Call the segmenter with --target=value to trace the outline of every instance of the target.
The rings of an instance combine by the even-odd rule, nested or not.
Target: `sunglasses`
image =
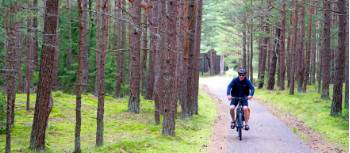
[[[239,76],[245,76],[245,74],[239,74]]]

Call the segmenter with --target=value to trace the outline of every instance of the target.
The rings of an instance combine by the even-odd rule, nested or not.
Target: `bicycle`
[[[237,98],[234,98],[238,100],[236,118],[236,131],[238,132],[239,140],[242,140],[242,132],[244,117],[244,113],[242,103],[243,100],[247,100],[247,98],[245,97],[235,97]]]

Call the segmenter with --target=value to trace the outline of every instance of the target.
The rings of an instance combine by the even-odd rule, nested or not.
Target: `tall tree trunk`
[[[193,107],[195,104],[195,98],[193,94],[194,89],[195,91],[194,82],[195,84],[194,76],[194,72],[195,70],[193,66],[195,62],[195,43],[194,39],[195,41],[196,15],[196,7],[195,0],[190,0],[189,3],[189,21],[188,19],[189,25],[188,37],[189,41],[188,61],[188,69],[187,84],[187,88],[188,92],[187,93],[189,110],[191,117],[194,113],[194,109]],[[214,64],[211,66],[214,67]],[[215,73],[215,71],[212,72]]]
[[[45,8],[44,27],[44,38],[41,64],[40,67],[39,80],[37,92],[37,96],[34,115],[31,135],[30,142],[30,148],[33,150],[45,150],[45,134],[46,128],[48,124],[48,119],[53,103],[51,96],[52,85],[53,81],[52,79],[54,66],[54,60],[56,55],[57,39],[56,33],[58,18],[58,0],[47,0]]]
[[[34,61],[33,59],[34,64],[34,68],[39,67],[39,63],[38,61],[39,57],[38,52],[39,52],[38,45],[39,47],[38,38],[38,23],[37,18],[39,10],[38,7],[38,0],[33,0],[33,25],[34,37],[33,42],[34,40],[34,46],[33,55]]]
[[[168,15],[167,20],[167,45],[167,49],[161,52],[161,65],[162,77],[160,81],[161,83],[161,87],[163,92],[161,100],[162,106],[163,122],[162,135],[175,136],[175,122],[176,108],[175,110],[176,104],[176,90],[174,87],[176,82],[175,79],[176,61],[177,57],[176,44],[176,29],[177,7],[177,0],[161,0],[163,7],[167,6],[169,12],[161,15]],[[164,9],[166,8],[161,8]]]
[[[279,52],[280,46],[279,42],[281,33],[281,29],[280,28],[276,28],[276,33],[273,52],[272,51],[271,58],[269,73],[269,78],[268,82],[267,87],[268,90],[272,90],[274,89],[275,81],[275,77],[277,61],[277,55]]]
[[[124,53],[126,50],[126,24],[123,22],[117,24],[119,33],[118,31],[119,36],[116,37],[120,38],[120,44],[119,49],[118,47],[118,38],[117,41],[117,50],[118,48],[117,53],[117,75],[116,79],[115,96],[118,97],[123,97],[123,94],[121,90],[121,87],[123,83],[124,73],[124,59],[125,61]],[[126,5],[125,0],[118,0],[118,4],[117,2],[118,8],[119,17],[121,17],[125,15],[125,8],[124,6]]]
[[[68,35],[68,39],[67,54],[66,63],[68,68],[70,68],[72,63],[72,34],[71,30],[72,30],[71,26],[72,22],[71,7],[71,0],[67,0],[66,9],[67,9],[68,19],[67,27]]]
[[[194,114],[198,115],[198,102],[199,84],[199,75],[200,57],[200,52],[201,36],[201,32],[202,16],[203,0],[198,0],[196,4],[197,5],[196,16],[196,23],[195,42],[195,53],[193,69],[194,69],[194,94],[193,92],[194,100]]]
[[[245,68],[247,68],[247,47],[246,49],[247,43],[247,26],[246,17],[244,17],[243,22],[243,27],[242,36],[243,34],[242,40],[243,44],[242,42],[243,47],[242,45],[243,51],[242,49],[243,53],[243,57],[241,66],[242,65]]]
[[[278,85],[280,90],[284,90],[285,86],[285,73],[286,69],[285,58],[286,51],[285,50],[285,44],[286,22],[286,0],[283,0],[282,8],[281,13],[281,28],[280,43],[279,56],[278,60],[279,66]]]
[[[80,146],[80,142],[81,120],[81,95],[87,85],[86,79],[87,80],[86,76],[83,74],[88,72],[86,65],[88,59],[87,55],[88,49],[87,39],[88,29],[88,24],[87,22],[88,18],[87,14],[88,8],[88,0],[78,0],[77,3],[78,8],[79,24],[79,43],[78,64],[77,78],[76,91],[76,116],[75,137],[75,148],[74,152],[76,153],[80,153],[81,151]]]
[[[140,43],[141,31],[131,25],[130,30],[130,38],[129,36],[130,42],[129,40],[130,48],[130,95],[128,105],[128,111],[131,112],[135,113],[139,113],[140,109],[140,78],[141,80],[140,71]],[[131,4],[129,11],[132,17],[132,22],[137,26],[139,26],[141,21],[141,10],[140,6],[141,0],[135,0],[130,2]]]
[[[316,84],[316,70],[317,66],[316,62],[317,56],[316,52],[317,42],[316,40],[317,32],[312,32],[315,31],[316,31],[317,27],[316,23],[315,26],[314,30],[311,30],[311,37],[310,44],[311,42],[310,54],[311,58],[311,62],[310,66],[311,64],[310,70],[311,68],[310,77],[310,83],[312,84]],[[317,9],[316,11],[315,7],[312,7],[311,10],[313,10],[312,14],[316,14],[315,16],[317,16]],[[313,22],[311,25],[312,26],[314,26]]]
[[[259,64],[258,75],[258,87],[259,89],[263,88],[264,83],[266,66],[266,58],[268,50],[268,48],[269,36],[264,36],[260,44]],[[266,34],[269,33],[270,30],[269,29],[268,21],[264,21],[266,19],[267,20],[268,16],[265,16],[264,19],[261,19],[262,29]]]
[[[34,42],[34,36],[35,32],[33,28],[33,16],[29,16],[27,20],[27,24],[28,28],[27,32],[28,32],[27,46],[26,61],[27,61],[26,66],[26,81],[25,85],[26,91],[26,110],[29,111],[30,109],[30,90],[32,77],[33,67],[33,53],[35,48],[34,47],[35,43]]]
[[[155,102],[155,123],[158,124],[160,123],[160,116],[162,108],[160,101],[162,96],[162,91],[161,87],[162,85],[160,81],[162,76],[161,71],[161,55],[160,57],[161,52],[165,50],[166,46],[165,47],[167,35],[163,32],[161,31],[166,31],[167,27],[166,23],[166,19],[164,15],[162,15],[166,13],[165,8],[165,2],[158,1],[158,12],[159,23],[157,31],[158,29],[159,38],[158,47],[155,51],[154,66],[154,80],[155,78],[154,86],[154,90],[153,94]]]
[[[299,32],[297,44],[297,56],[298,54],[297,60],[296,60],[298,64],[297,69],[297,75],[296,75],[298,82],[298,92],[302,92],[303,91],[303,87],[304,75],[306,65],[305,61],[304,40],[305,32],[304,23],[305,9],[303,0],[302,0],[298,2],[299,4],[300,12],[298,12],[300,16],[299,19],[301,19],[297,22],[299,22],[300,29],[297,31]]]
[[[250,50],[250,61],[249,65],[250,73],[249,72],[250,76],[250,79],[251,83],[254,83],[253,72],[254,72],[253,69],[253,47],[254,49],[253,42],[253,38],[254,26],[253,17],[251,17],[250,26],[250,45],[251,49]],[[251,7],[253,7],[253,0],[251,0]]]
[[[303,92],[306,92],[307,86],[309,80],[309,76],[310,72],[309,72],[311,68],[311,59],[310,59],[312,39],[312,21],[314,10],[313,12],[313,7],[314,6],[309,6],[308,29],[308,39],[306,49],[305,66],[304,78],[303,85]],[[313,4],[312,0],[309,0],[309,2],[311,5]]]
[[[96,51],[96,56],[100,56],[99,61],[100,62],[96,64],[97,66],[98,89],[98,101],[97,120],[96,141],[96,146],[101,146],[103,143],[104,121],[104,105],[105,87],[104,82],[105,84],[105,72],[104,68],[106,58],[106,54],[108,46],[108,42],[109,38],[108,35],[109,21],[110,5],[110,1],[108,0],[102,0],[101,2],[102,13],[101,18],[102,20],[98,23],[100,24],[99,28],[101,36],[99,40],[97,40],[98,49]]]
[[[142,45],[141,49],[142,53],[141,64],[141,69],[140,73],[141,77],[141,91],[142,95],[145,95],[146,93],[146,89],[147,81],[149,80],[146,80],[147,70],[147,64],[148,46],[148,14],[145,13],[147,13],[145,9],[144,9],[145,11],[143,11],[142,20],[143,21],[142,26],[142,35],[141,33],[142,41]],[[148,3],[147,0],[144,0],[145,3]]]
[[[149,68],[147,78],[147,82],[146,99],[154,99],[154,94],[153,96],[154,91],[155,77],[154,72],[155,74],[155,65],[156,55],[159,44],[159,39],[157,35],[158,33],[159,12],[158,14],[159,9],[158,5],[159,1],[157,0],[155,1],[151,1],[152,10],[151,11],[151,15],[149,19],[150,29],[150,35],[151,33],[150,40],[150,53],[148,66]],[[159,112],[158,115],[159,117]]]
[[[323,3],[323,7],[324,11],[323,15],[324,21],[323,31],[322,50],[321,55],[322,65],[322,93],[321,98],[324,99],[329,99],[329,94],[330,74],[330,36],[331,38],[330,31],[330,20],[331,22],[330,15],[330,0],[324,0]]]
[[[188,19],[189,13],[189,1],[184,0],[180,5],[182,11],[179,11],[180,15],[183,15],[180,19],[180,25],[182,26],[181,30],[183,30],[178,33],[180,36],[180,42],[182,38],[182,46],[178,47],[184,49],[180,50],[179,49],[180,53],[183,52],[182,55],[179,56],[183,56],[182,59],[182,64],[180,65],[181,69],[182,70],[181,75],[184,79],[180,79],[180,86],[179,84],[180,90],[179,88],[180,95],[179,99],[181,107],[181,118],[187,118],[191,116],[189,103],[187,95],[188,89],[188,82],[187,78],[189,74],[188,68],[189,60],[189,50],[190,48],[188,31],[189,29],[189,17]]]
[[[296,59],[296,54],[298,35],[297,36],[298,30],[298,11],[297,0],[293,0],[294,11],[293,18],[293,38],[292,45],[293,43],[291,50],[291,57],[290,55],[291,61],[290,59],[291,64],[290,69],[291,67],[290,74],[290,87],[289,94],[292,95],[294,94],[294,81],[295,77]]]
[[[6,65],[6,80],[7,106],[6,113],[7,111],[6,118],[6,142],[5,151],[6,153],[10,153],[11,151],[11,129],[14,124],[14,113],[16,93],[16,74],[18,70],[17,66],[18,64],[18,55],[17,42],[19,38],[17,33],[19,32],[18,29],[15,16],[16,16],[16,4],[10,3],[11,5],[10,4],[11,9],[6,10],[5,18],[4,23],[5,21],[5,29],[7,37],[6,50],[7,48]]]
[[[336,57],[335,82],[333,89],[333,100],[330,113],[333,117],[334,116],[341,114],[342,110],[343,87],[344,75],[344,66],[346,53],[346,33],[347,25],[346,20],[348,19],[346,15],[347,6],[345,0],[339,0],[337,1],[339,12],[340,12],[339,17],[339,24],[338,39],[338,43],[339,45]]]
[[[114,21],[114,29],[113,27],[114,34],[113,34],[115,38],[113,45],[113,50],[116,54],[116,76],[115,93],[115,97],[120,97],[120,94],[121,84],[119,84],[120,71],[121,57],[120,55],[122,51],[121,50],[121,24],[119,20],[115,20],[117,21]],[[123,1],[121,0],[115,0],[114,9],[114,14],[117,18],[121,18],[122,16],[122,11]]]
[[[350,29],[346,28],[346,32],[345,33],[346,37],[345,46],[346,44],[345,57],[345,77],[344,75],[345,79],[345,108],[349,110],[349,30]],[[349,12],[347,11],[346,11],[346,17],[348,20],[349,16]],[[349,22],[350,21],[346,20],[346,27],[349,26]],[[347,0],[345,0],[346,4],[347,7],[349,5],[349,1]]]

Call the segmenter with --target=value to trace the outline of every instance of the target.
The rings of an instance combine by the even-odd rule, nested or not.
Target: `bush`
[[[0,134],[4,134],[5,133],[6,123],[6,99],[4,95],[4,93],[0,92]]]

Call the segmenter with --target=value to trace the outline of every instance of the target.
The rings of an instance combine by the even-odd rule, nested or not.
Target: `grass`
[[[169,152],[173,153],[177,152],[181,153],[200,152],[206,152],[206,146],[208,145],[213,128],[214,120],[216,116],[216,112],[213,101],[204,92],[200,92],[199,99],[199,114],[190,119],[181,120],[179,116],[176,120],[176,137],[161,136],[161,132],[162,126],[154,124],[154,105],[153,101],[141,99],[141,114],[134,114],[127,112],[127,99],[116,99],[106,95],[105,102],[104,133],[104,145],[101,147],[95,147],[96,120],[97,100],[94,96],[89,94],[83,96],[82,103],[81,146],[83,152],[131,152],[135,153],[140,152],[144,153]],[[46,148],[47,152],[73,152],[74,146],[75,112],[75,96],[58,91],[53,93],[54,105],[50,115],[46,138]],[[16,98],[15,125],[12,131],[12,152],[32,152],[28,149],[32,122],[35,96],[31,94],[31,106],[32,110],[28,112],[25,109],[25,94],[18,94]],[[5,148],[5,134],[0,136],[0,148]]]
[[[303,122],[309,127],[313,130],[319,133],[328,141],[336,144],[348,152],[349,142],[349,131],[348,110],[343,110],[342,115],[335,117],[330,116],[331,100],[322,100],[317,92],[313,92],[301,93],[295,92],[295,95],[289,95],[289,90],[279,91],[270,91],[263,89],[257,89],[255,94],[257,98],[263,100],[263,102],[268,103],[272,105],[276,108],[282,112],[293,115]]]

